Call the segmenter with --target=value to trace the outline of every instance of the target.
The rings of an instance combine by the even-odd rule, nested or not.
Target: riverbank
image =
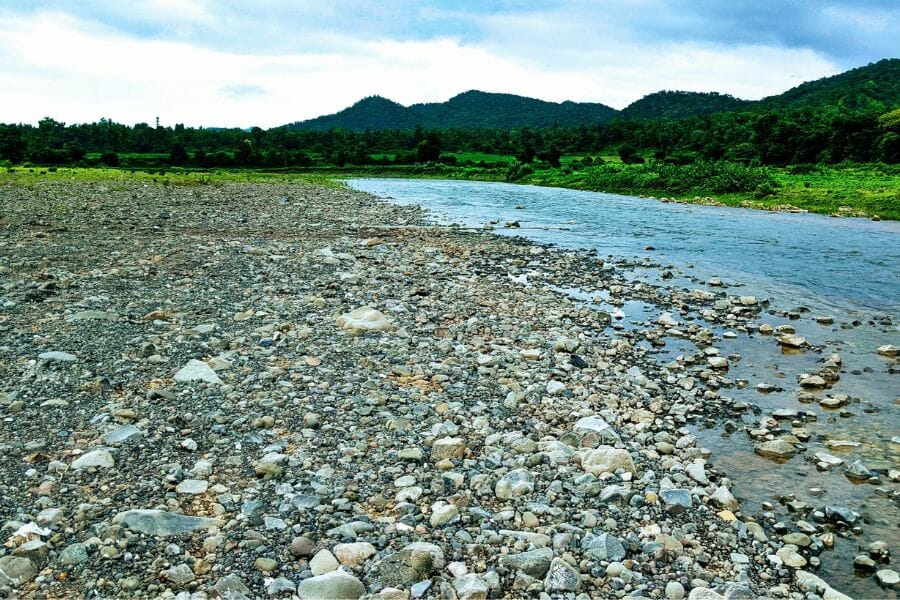
[[[625,279],[623,265],[581,253],[551,251],[512,239],[445,228],[426,228],[419,209],[390,205],[366,195],[301,183],[170,185],[150,181],[78,182],[47,179],[25,186],[2,186],[2,291],[0,377],[2,517],[7,544],[0,562],[0,584],[21,594],[162,596],[186,590],[273,596],[340,589],[349,597],[401,588],[419,596],[586,592],[592,596],[719,597],[700,590],[788,597],[802,589],[822,594],[822,583],[805,570],[850,513],[840,511],[808,532],[745,511],[729,491],[730,480],[687,428],[690,422],[743,408],[726,396],[728,363],[706,328],[685,322],[678,312],[630,332],[610,332],[610,318],[553,289],[563,286],[602,290],[624,302],[642,300],[700,310],[737,328],[753,326],[760,303],[715,291],[664,298],[660,289]],[[657,364],[642,341],[671,333],[676,328],[704,350],[667,365]],[[353,313],[365,305],[378,312]]]
[[[280,178],[323,181],[357,177],[392,177],[504,182],[631,195],[666,202],[737,207],[771,211],[809,212],[837,217],[857,217],[900,221],[900,188],[897,183],[900,171],[894,166],[876,164],[829,166],[803,165],[782,168],[766,167],[753,169],[729,163],[715,164],[699,169],[692,165],[666,166],[664,178],[653,165],[586,165],[577,160],[569,160],[558,169],[544,165],[521,167],[502,162],[476,166],[438,164],[341,167],[322,166],[299,169],[222,169],[212,170],[179,168],[137,169],[14,167],[0,174],[0,178],[28,182],[36,181],[48,175],[87,181],[142,177],[185,184],[206,184],[227,181],[266,181]]]

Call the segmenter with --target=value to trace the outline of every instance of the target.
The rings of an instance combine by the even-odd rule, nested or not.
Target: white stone
[[[546,388],[546,392],[550,395],[557,395],[562,393],[567,388],[564,384],[556,380],[552,380],[547,383]]]
[[[194,359],[192,359],[181,369],[174,376],[175,381],[180,382],[202,381],[208,383],[221,385],[223,382],[209,366],[204,362]]]
[[[112,456],[108,451],[100,449],[92,451],[85,454],[74,460],[71,466],[75,470],[79,470],[92,467],[105,468],[112,468],[115,464]]]
[[[340,566],[340,564],[333,554],[328,549],[321,549],[309,562],[309,567],[313,575],[317,576],[337,570]]]
[[[338,326],[355,334],[360,334],[373,331],[393,331],[395,328],[394,324],[381,312],[368,306],[364,306],[339,316],[336,321]]]
[[[582,468],[587,472],[597,475],[608,472],[615,472],[618,468],[636,475],[636,468],[630,455],[626,450],[614,448],[606,446],[602,446],[598,448],[587,452],[582,456],[581,463]]]
[[[370,543],[364,542],[349,543],[337,544],[333,549],[333,554],[342,565],[347,566],[357,566],[362,565],[365,561],[376,553],[376,548]]]

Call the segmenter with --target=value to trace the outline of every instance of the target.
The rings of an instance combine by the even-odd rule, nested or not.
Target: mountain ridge
[[[405,106],[381,96],[368,96],[339,112],[285,125],[287,129],[306,130],[342,129],[356,131],[425,128],[513,129],[523,127],[538,127],[595,125],[615,120],[675,120],[737,110],[770,110],[830,106],[849,112],[886,111],[900,105],[900,59],[888,58],[835,75],[803,83],[784,92],[755,101],[745,100],[717,92],[659,91],[644,96],[619,111],[601,103],[564,101],[553,102],[506,93],[471,90],[456,95],[444,102],[419,103]]]

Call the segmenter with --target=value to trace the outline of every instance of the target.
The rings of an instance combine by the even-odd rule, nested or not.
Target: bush
[[[119,157],[117,153],[112,151],[108,151],[101,154],[100,158],[100,162],[104,165],[108,167],[117,167],[119,164]]]

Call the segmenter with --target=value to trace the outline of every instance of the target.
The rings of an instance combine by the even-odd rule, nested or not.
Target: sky
[[[620,109],[643,96],[659,90],[717,91],[750,100],[777,94],[801,83],[899,55],[900,10],[896,0],[505,0],[253,0],[0,0],[0,122],[36,122],[47,115],[67,123],[93,122],[103,117],[127,124],[140,122],[200,126],[272,127],[338,111],[366,96],[381,95],[403,104],[442,101],[470,89],[518,94],[556,102],[566,100],[598,102]]]

